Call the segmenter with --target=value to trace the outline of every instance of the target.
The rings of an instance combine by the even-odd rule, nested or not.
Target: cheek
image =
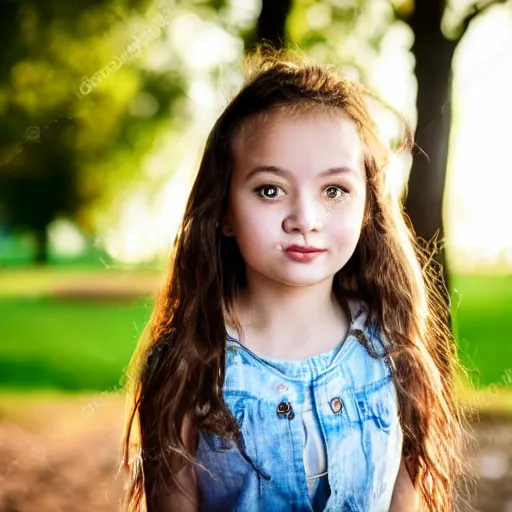
[[[353,223],[343,223],[336,228],[335,235],[339,242],[345,245],[349,244],[356,243],[359,238],[361,231],[361,225]]]
[[[248,238],[259,239],[272,234],[275,229],[280,226],[282,220],[278,211],[275,205],[258,204],[249,200],[241,204],[235,204],[232,211],[233,225],[237,238],[242,239]]]
[[[329,224],[329,231],[332,237],[337,240],[339,244],[344,246],[351,245],[355,245],[359,239],[362,227],[363,213],[358,211],[357,213],[348,214],[348,212],[331,218]]]
[[[253,205],[248,201],[241,205],[234,205],[233,212],[233,226],[238,247],[245,262],[251,266],[256,267],[269,255],[269,250],[275,249],[275,244],[280,241],[279,231],[281,223],[276,208],[270,208],[270,205],[261,204]]]

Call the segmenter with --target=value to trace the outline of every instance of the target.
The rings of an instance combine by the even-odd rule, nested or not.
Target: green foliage
[[[132,2],[126,0],[68,3],[55,0],[41,3],[24,0],[7,4],[0,19],[0,32],[10,34],[9,49],[0,56],[0,68],[6,71],[0,85],[0,109],[5,120],[0,127],[0,219],[14,227],[22,227],[41,233],[52,220],[59,216],[71,218],[87,231],[94,229],[90,216],[91,206],[118,191],[119,183],[127,184],[141,174],[142,162],[161,132],[174,124],[181,125],[185,115],[179,107],[187,79],[179,58],[165,69],[148,69],[144,61],[149,51],[165,44],[167,27],[172,20],[172,10],[158,9],[147,0]]]
[[[291,44],[296,45],[315,59],[347,68],[357,69],[360,81],[367,82],[367,70],[371,68],[372,61],[377,58],[381,41],[389,27],[395,20],[392,7],[379,2],[373,2],[366,0],[297,0],[294,4],[288,18],[287,27],[288,39]]]

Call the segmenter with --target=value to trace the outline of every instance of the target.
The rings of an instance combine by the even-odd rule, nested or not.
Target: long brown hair
[[[166,281],[156,301],[153,313],[129,366],[128,406],[122,465],[130,475],[124,497],[124,510],[142,510],[144,495],[149,505],[161,489],[177,485],[176,468],[195,462],[184,441],[181,427],[186,416],[192,412],[196,427],[238,440],[237,424],[223,400],[226,327],[228,319],[237,324],[236,306],[238,295],[245,287],[243,261],[234,239],[222,236],[219,225],[226,208],[231,177],[233,140],[246,120],[255,116],[267,116],[278,110],[299,113],[306,108],[346,115],[354,122],[366,149],[365,166],[367,181],[366,215],[358,244],[352,258],[335,276],[333,288],[339,298],[358,298],[368,305],[371,319],[391,342],[387,356],[393,364],[393,375],[400,401],[400,420],[404,434],[403,454],[411,480],[420,493],[428,511],[448,511],[452,509],[459,477],[467,472],[464,456],[464,417],[455,395],[455,378],[459,367],[456,348],[450,331],[448,295],[440,285],[439,270],[428,253],[421,249],[399,204],[392,200],[387,186],[385,172],[389,151],[378,138],[376,127],[369,114],[366,100],[373,97],[363,86],[342,76],[333,66],[319,66],[290,51],[271,52],[267,47],[260,47],[245,59],[246,81],[218,119],[210,133],[174,246]],[[406,148],[412,149],[411,130],[404,124]]]

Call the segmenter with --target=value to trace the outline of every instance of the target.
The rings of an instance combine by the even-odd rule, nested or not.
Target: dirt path
[[[472,504],[475,511],[488,512],[512,512],[512,420],[484,419],[479,423],[473,425],[475,437],[478,443],[478,452],[473,458],[473,467],[478,477],[475,498]]]
[[[11,399],[4,401],[0,410],[0,512],[117,512],[122,486],[121,478],[114,479],[124,412],[124,403],[121,397],[113,395],[99,395],[45,399],[23,399],[23,403],[15,404]],[[498,421],[483,421],[475,427],[474,434],[481,449],[472,462],[480,477],[477,483],[477,494],[472,504],[475,511],[488,512],[512,512],[512,422]],[[468,505],[459,511],[472,510]]]
[[[0,512],[78,512],[93,511],[98,512],[117,511],[122,487],[121,479],[114,479],[125,404],[118,396],[93,396],[88,397],[51,399],[51,401],[27,400],[22,408],[7,406],[7,418],[0,420]]]

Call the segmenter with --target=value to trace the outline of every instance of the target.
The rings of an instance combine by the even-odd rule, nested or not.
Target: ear
[[[228,215],[225,215],[221,221],[220,225],[221,231],[221,233],[225,236],[232,237],[236,236],[233,229]]]

